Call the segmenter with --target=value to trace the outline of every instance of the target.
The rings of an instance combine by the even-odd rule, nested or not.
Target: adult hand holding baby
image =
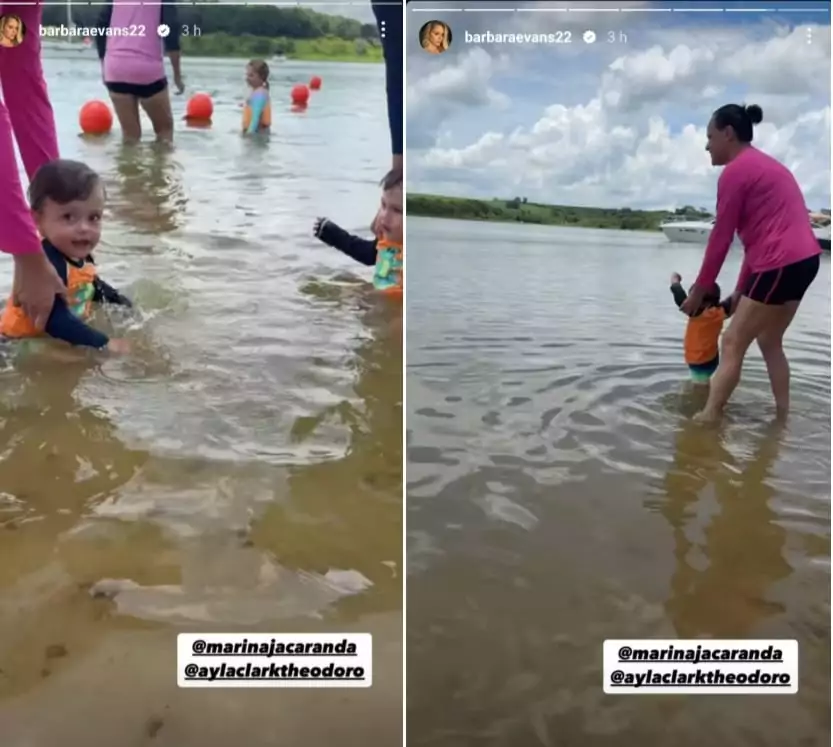
[[[695,283],[686,299],[680,307],[681,311],[689,316],[691,316],[698,311],[702,304],[705,297],[705,292]]]
[[[37,328],[41,330],[45,328],[53,307],[56,295],[66,297],[66,287],[53,266],[42,251],[32,253],[14,255],[15,269],[13,285],[13,297],[15,301],[33,321]]]

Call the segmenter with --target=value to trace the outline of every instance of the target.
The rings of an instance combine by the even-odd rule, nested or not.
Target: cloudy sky
[[[320,13],[324,13],[356,19],[363,23],[375,23],[375,17],[372,10],[370,0],[299,0],[300,5]],[[285,7],[282,4],[277,7]]]
[[[764,122],[756,129],[755,144],[786,163],[796,175],[813,210],[830,205],[830,4],[804,0],[793,5],[818,12],[667,12],[667,8],[697,7],[775,8],[775,3],[510,2],[502,3],[410,2],[406,16],[407,94],[407,175],[409,191],[484,198],[522,196],[549,203],[594,206],[667,208],[688,204],[713,208],[718,170],[710,166],[705,147],[705,128],[711,112],[723,103],[756,103],[764,109]],[[465,33],[573,32],[571,44],[466,44]],[[437,57],[422,52],[417,29],[431,18],[448,22],[454,35],[450,51]],[[500,8],[550,8],[550,12],[496,11]],[[587,45],[581,38],[588,28],[596,32],[597,42]],[[591,12],[585,9],[606,7],[626,10]]]

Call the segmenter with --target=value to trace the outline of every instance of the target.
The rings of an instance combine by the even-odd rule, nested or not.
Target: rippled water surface
[[[652,747],[824,745],[830,742],[830,268],[828,255],[786,339],[792,370],[792,416],[785,432],[771,426],[774,410],[760,353],[751,351],[722,429],[712,430],[693,425],[689,417],[703,405],[687,385],[681,347],[685,323],[669,293],[669,275],[678,270],[689,283],[699,268],[703,248],[670,244],[660,235],[415,219],[409,219],[408,370],[408,744],[581,747],[633,745]],[[602,694],[601,643],[608,638],[797,638],[801,644],[800,691],[796,696],[613,697]],[[733,251],[720,278],[727,293],[739,270],[739,255]]]
[[[102,316],[99,324],[133,341],[135,354],[124,359],[68,358],[44,350],[14,360],[7,349],[0,378],[0,740],[8,747],[97,744],[227,745],[395,744],[401,739],[401,312],[368,294],[368,271],[311,237],[315,215],[327,215],[350,230],[365,231],[379,201],[377,182],[390,163],[382,66],[275,63],[272,75],[274,130],[269,140],[244,139],[239,134],[245,60],[183,61],[187,86],[212,93],[217,111],[211,129],[179,129],[173,153],[150,146],[124,150],[117,132],[103,141],[85,141],[77,136],[77,110],[86,99],[104,97],[93,53],[52,54],[45,61],[64,156],[85,160],[104,176],[110,207],[97,260],[102,276],[134,298],[140,310],[136,317]],[[174,633],[205,628],[225,630],[361,630],[373,632],[376,688],[350,691],[176,691]],[[305,114],[289,112],[288,88],[316,73],[325,81]],[[12,276],[8,261],[0,289],[5,298]],[[173,104],[179,121],[186,101],[178,96]]]

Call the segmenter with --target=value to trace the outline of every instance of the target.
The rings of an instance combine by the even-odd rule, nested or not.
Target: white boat
[[[698,221],[674,220],[662,223],[659,227],[670,241],[676,243],[693,243],[705,245],[714,226],[714,220],[708,220]]]
[[[697,221],[673,220],[662,223],[659,227],[670,241],[676,243],[694,243],[702,245],[707,244],[710,234],[713,229],[715,221],[711,220]],[[819,213],[810,213],[810,221],[813,232],[819,244],[823,250],[830,251],[831,243],[831,231],[830,216]],[[733,241],[733,246],[740,246],[740,240],[736,234]]]

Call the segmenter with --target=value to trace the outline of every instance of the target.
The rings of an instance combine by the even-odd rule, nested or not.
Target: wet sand
[[[374,682],[370,689],[335,690],[289,689],[179,689],[176,683],[176,634],[173,630],[118,631],[108,634],[89,654],[77,659],[71,649],[61,650],[56,643],[44,653],[43,681],[21,696],[0,704],[0,730],[4,747],[91,747],[95,744],[128,747],[151,744],[155,747],[228,747],[235,743],[253,747],[300,745],[307,747],[385,745],[402,744],[401,615],[388,613],[351,626],[313,625],[304,620],[303,632],[336,631],[371,632],[374,636]]]

